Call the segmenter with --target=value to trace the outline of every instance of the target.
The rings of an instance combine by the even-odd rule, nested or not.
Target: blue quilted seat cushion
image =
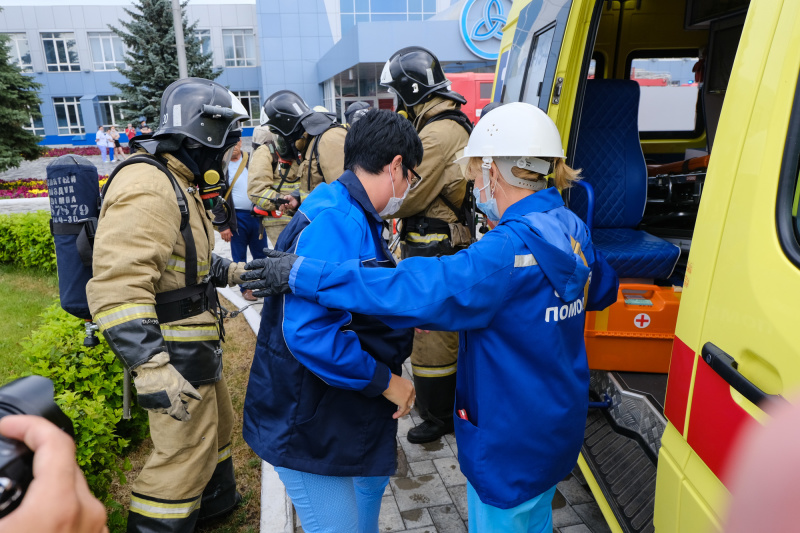
[[[627,228],[595,228],[592,232],[592,239],[594,244],[605,256],[608,262],[620,278],[643,278],[666,279],[671,275],[680,254],[680,247],[645,232]]]

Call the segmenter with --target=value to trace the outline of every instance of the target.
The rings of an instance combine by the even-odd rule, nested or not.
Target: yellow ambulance
[[[613,357],[593,366],[590,395],[595,407],[589,411],[580,465],[612,531],[707,532],[723,529],[730,476],[737,466],[728,459],[743,425],[751,419],[764,421],[763,401],[782,401],[800,387],[800,222],[798,218],[800,142],[800,0],[516,0],[504,28],[493,93],[495,102],[527,101],[544,109],[560,128],[569,164],[582,169],[587,185],[567,192],[569,205],[592,225],[594,240],[623,279],[623,289],[610,315],[587,316],[587,344],[589,322],[604,343],[592,350]],[[664,347],[664,333],[653,332],[663,313],[654,295],[663,294],[677,309],[677,326],[667,324],[666,359],[653,355]],[[625,331],[610,332],[614,317],[624,316]]]

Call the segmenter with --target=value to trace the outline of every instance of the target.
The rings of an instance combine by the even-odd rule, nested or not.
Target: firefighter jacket
[[[371,316],[330,309],[291,295],[266,297],[244,408],[243,434],[246,441],[259,456],[273,465],[321,475],[350,476],[387,476],[396,472],[396,421],[391,417],[397,407],[383,396],[392,374],[401,375],[402,363],[412,351],[413,332],[409,329],[393,330]],[[335,183],[321,185],[314,190],[281,235],[276,248],[320,258],[333,258],[338,261],[353,260],[375,271],[394,268],[394,260],[381,236],[382,222],[356,175],[348,170]]]
[[[170,355],[170,363],[194,386],[215,382],[220,378],[222,365],[217,319],[212,309],[178,321],[160,324],[156,312],[156,294],[186,287],[186,245],[180,231],[181,219],[176,192],[167,176],[154,166],[143,163],[122,167],[107,190],[100,213],[93,254],[93,277],[87,285],[87,300],[95,321],[114,352],[130,370],[165,350]],[[241,282],[239,276],[244,272],[242,264],[229,263],[213,254],[214,236],[211,219],[203,206],[199,191],[189,188],[193,181],[192,173],[175,157],[167,153],[164,158],[178,185],[185,193],[189,211],[189,221],[197,256],[197,284],[210,279],[209,289],[200,297],[203,305],[212,306],[205,300],[216,297],[214,287]]]
[[[302,162],[298,168],[297,175],[300,191],[300,198],[301,202],[321,183],[331,183],[344,173],[344,144],[347,131],[342,125],[335,125],[318,135],[308,138]]]
[[[271,215],[262,219],[262,223],[265,227],[274,226],[286,226],[291,219],[291,215],[279,212],[279,207],[272,200],[279,197],[289,195],[297,189],[299,185],[296,174],[299,166],[295,163],[285,172],[277,165],[273,171],[274,155],[268,144],[262,144],[253,152],[250,163],[248,178],[248,195],[253,203],[261,209],[271,212]]]
[[[616,299],[618,280],[600,253],[594,250],[586,224],[565,207],[557,189],[553,188],[530,195],[509,207],[497,227],[467,249],[443,258],[407,258],[395,270],[363,269],[357,260],[336,264],[308,258],[295,261],[289,282],[294,294],[326,307],[373,315],[390,326],[460,331],[455,413],[463,409],[468,419],[454,417],[461,469],[484,503],[504,509],[512,508],[552,488],[574,468],[582,443],[588,404],[589,373],[584,342],[584,311],[604,308]]]
[[[413,121],[422,142],[424,152],[423,159],[416,169],[422,180],[418,187],[411,191],[399,210],[393,217],[404,219],[405,244],[421,249],[408,255],[436,255],[447,252],[436,245],[450,236],[451,246],[464,246],[469,244],[468,232],[461,230],[457,214],[445,203],[444,198],[455,207],[460,208],[465,197],[467,182],[459,165],[453,162],[460,156],[469,139],[469,135],[463,126],[451,119],[433,120],[438,115],[461,108],[456,102],[436,96],[427,102],[414,107],[419,116]],[[417,226],[421,223],[428,224],[421,229]],[[418,217],[424,217],[431,220],[423,220]],[[447,227],[451,225],[460,227]]]

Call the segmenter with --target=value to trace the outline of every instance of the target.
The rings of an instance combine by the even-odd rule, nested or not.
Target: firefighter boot
[[[234,468],[231,453],[231,443],[220,449],[218,462],[212,478],[207,485],[202,495],[202,502],[198,519],[198,525],[204,525],[211,521],[226,517],[232,513],[243,499],[236,489],[236,484],[234,476]]]
[[[420,414],[424,422],[408,431],[407,439],[410,443],[419,444],[435,441],[444,435],[454,432],[453,411],[456,381],[456,375],[454,371],[451,375],[436,377],[421,377],[414,374],[414,380],[416,391],[416,405]]]

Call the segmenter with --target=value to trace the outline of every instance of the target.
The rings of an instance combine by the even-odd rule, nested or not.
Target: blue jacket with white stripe
[[[245,400],[243,431],[245,440],[260,457],[273,465],[321,475],[348,476],[378,476],[394,474],[396,467],[396,421],[391,417],[397,407],[383,396],[392,373],[400,375],[402,362],[412,353],[413,329],[394,330],[373,317],[333,309],[290,295],[265,298],[256,349]],[[300,211],[281,234],[275,248],[315,258],[337,261],[353,260],[363,267],[394,267],[395,263],[381,235],[382,222],[356,175],[347,170],[335,183],[318,185],[304,202]]]
[[[294,263],[290,284],[294,293],[329,308],[341,308],[376,316],[393,327],[415,326],[430,330],[460,330],[456,402],[456,413],[463,409],[469,419],[455,418],[460,467],[484,503],[504,509],[514,507],[550,489],[574,468],[582,443],[588,402],[589,373],[583,336],[585,310],[603,309],[616,299],[618,281],[613,271],[592,245],[588,228],[566,207],[556,189],[546,189],[523,199],[506,209],[499,226],[467,249],[447,258],[407,258],[394,270],[366,269],[353,260],[339,264],[305,258]]]

